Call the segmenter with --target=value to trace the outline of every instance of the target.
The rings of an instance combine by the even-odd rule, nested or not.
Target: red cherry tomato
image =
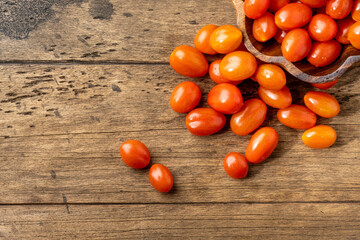
[[[218,26],[211,24],[209,24],[200,29],[197,34],[194,41],[195,48],[199,50],[201,52],[206,54],[213,55],[217,54],[217,53],[210,45],[210,37],[213,32],[218,28]]]
[[[337,116],[340,111],[340,106],[336,98],[329,94],[325,92],[310,91],[305,94],[304,98],[304,102],[307,107],[312,111],[321,117],[330,118]]]
[[[292,96],[290,90],[285,86],[280,90],[271,90],[264,88],[261,85],[258,90],[259,97],[268,105],[274,108],[285,108],[290,106],[292,102]]]
[[[334,86],[338,81],[338,79],[335,80],[330,82],[325,83],[321,83],[315,84],[317,83],[312,83],[311,85],[319,89],[326,90]]]
[[[230,125],[232,130],[235,134],[243,136],[243,135],[247,135],[255,130],[260,127],[266,118],[267,110],[266,104],[262,101],[258,99],[252,99],[245,101],[243,106],[240,111],[231,116]]]
[[[325,6],[326,5],[326,1],[328,0],[299,0],[303,3],[308,6],[312,8],[320,8]]]
[[[219,84],[212,88],[208,95],[207,100],[208,103],[210,107],[219,112],[226,114],[233,114],[239,111],[243,105],[243,100],[242,95],[239,89],[235,86],[231,84],[227,83],[221,83],[223,84]]]
[[[274,37],[277,32],[277,27],[275,23],[274,16],[270,13],[267,12],[262,16],[254,20],[252,28],[253,28],[253,35],[256,40],[260,42],[265,42],[269,40]]]
[[[199,108],[192,110],[186,117],[186,125],[188,130],[193,134],[199,136],[206,136],[211,135],[221,130],[224,126],[226,122],[226,119],[224,115],[210,108]]]
[[[314,126],[315,126],[317,118],[315,114],[307,108],[300,105],[296,105],[295,104],[283,109],[279,109],[277,113],[277,117],[280,122],[286,126],[296,129],[308,129]]]
[[[273,13],[274,13],[286,5],[289,4],[290,0],[270,0],[269,10],[268,8],[268,10]]]
[[[281,49],[284,57],[289,61],[294,62],[300,61],[301,60],[307,56],[311,49],[311,40],[309,35],[307,31],[303,29],[299,28],[300,29],[295,29],[289,32],[285,37],[282,43]]]
[[[313,65],[317,67],[323,67],[328,65],[335,61],[341,53],[341,49],[342,47],[340,43],[334,40],[331,40],[327,42],[314,42],[312,46],[311,50],[307,58],[309,62]]]
[[[249,168],[248,163],[244,156],[239,153],[233,152],[231,152],[225,156],[223,163],[226,173],[231,177],[236,179],[240,179],[246,177]]]
[[[172,67],[176,72],[182,75],[190,77],[200,77],[206,75],[208,68],[208,63],[206,59],[200,51],[190,46],[183,45],[176,48],[172,53],[169,60]]]
[[[286,76],[284,71],[279,66],[272,64],[263,64],[258,67],[258,68],[256,72],[253,77],[262,87],[273,90],[279,90],[283,88],[286,84]]]
[[[331,146],[335,143],[337,137],[336,132],[334,129],[329,126],[323,125],[318,125],[304,132],[302,139],[305,145],[309,146],[309,147],[318,149],[327,148]]]
[[[222,54],[226,54],[234,51],[239,47],[242,42],[243,37],[242,33],[237,27],[230,25],[223,25],[214,30],[210,37],[210,44],[211,48],[215,50],[217,52]]]
[[[335,39],[339,42],[343,44],[350,44],[350,42],[348,39],[348,34],[350,27],[356,22],[352,19],[350,18],[346,18],[341,20],[340,19],[337,23],[338,27],[337,36],[336,34]]]
[[[274,37],[274,38],[277,42],[281,44],[287,33],[288,32],[280,29],[279,28],[277,32]]]
[[[358,21],[360,21],[360,0],[354,0],[352,11],[351,13],[352,15],[353,20]]]
[[[270,0],[245,0],[244,5],[244,10],[245,14],[248,18],[255,19],[259,18],[260,17],[264,14],[265,14],[268,9],[270,4]]]
[[[360,21],[355,23],[350,27],[348,34],[348,39],[354,48],[360,49]]]
[[[236,51],[226,55],[223,59],[220,64],[220,72],[223,77],[232,81],[239,81],[244,80],[251,77],[255,72],[257,68],[257,62],[254,56],[250,53],[243,51]]]
[[[168,192],[172,189],[173,185],[173,177],[171,173],[168,168],[163,165],[159,164],[155,164],[151,166],[149,173],[149,179],[151,184],[154,188],[160,192],[164,192],[162,193]]]
[[[311,19],[312,15],[312,10],[307,6],[303,4],[299,3],[290,3],[282,8],[276,12],[275,17],[275,22],[278,27],[283,30],[287,31],[305,26]]]
[[[135,140],[128,140],[121,145],[120,150],[121,157],[125,164],[132,168],[139,169],[145,168],[149,163],[150,161],[150,153],[148,149],[142,142]]]
[[[328,0],[326,6],[326,11],[327,15],[328,15],[334,19],[342,19],[348,16],[352,9],[353,1],[354,0]]]
[[[260,163],[269,157],[271,154],[275,149],[278,143],[278,134],[275,129],[274,129],[270,127],[264,127],[255,132],[253,136],[251,138],[247,147],[245,154],[246,159],[250,162],[253,163]]]
[[[201,91],[197,84],[194,83],[190,81],[186,81],[186,82],[181,83],[175,87],[170,98],[170,104],[172,108],[175,112],[181,113],[185,113],[190,111],[196,107],[199,103],[201,99]]]
[[[337,25],[335,21],[330,17],[328,15],[322,14],[318,14],[314,16],[313,16],[308,27],[308,31],[311,38],[317,41],[319,41],[323,42],[328,41],[332,39],[336,36],[337,32]]]
[[[240,84],[243,81],[233,81],[226,79],[221,75],[220,70],[220,64],[221,60],[216,60],[210,64],[209,71],[209,75],[212,80],[216,83],[219,84],[224,83],[228,83],[236,85]]]

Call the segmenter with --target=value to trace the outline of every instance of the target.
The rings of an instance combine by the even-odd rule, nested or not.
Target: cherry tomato
[[[307,31],[303,29],[299,28],[300,29],[295,29],[289,32],[285,37],[282,43],[281,48],[283,55],[288,61],[295,62],[299,61],[306,57],[309,53],[311,49],[311,40],[309,35]]]
[[[348,39],[354,48],[360,49],[360,21],[355,23],[350,27],[348,34]]]
[[[287,33],[288,32],[280,29],[279,28],[277,32],[274,37],[274,38],[277,42],[281,44]]]
[[[335,40],[331,40],[327,42],[314,42],[312,46],[311,50],[307,58],[309,62],[313,65],[317,67],[323,67],[328,65],[335,61],[337,59],[341,52],[342,47],[340,43]]]
[[[286,126],[296,129],[308,129],[314,126],[315,126],[317,118],[315,114],[307,108],[303,106],[294,104],[286,108],[280,109],[279,109],[277,113],[277,117],[280,122]]]
[[[338,81],[338,79],[335,80],[330,82],[325,83],[321,83],[315,84],[317,83],[312,83],[311,85],[319,89],[326,90],[334,86]]]
[[[190,46],[183,45],[176,48],[172,53],[170,57],[170,64],[175,71],[180,74],[185,76],[192,77],[200,77],[206,75],[209,65],[206,59],[200,51],[195,48]]]
[[[252,28],[253,30],[253,35],[256,40],[260,42],[265,42],[274,37],[277,32],[277,27],[275,23],[274,16],[270,13],[266,12],[268,13],[266,13],[260,17],[254,20]]]
[[[353,1],[354,0],[328,0],[326,6],[326,14],[333,18],[334,19],[342,19],[348,16],[352,9]]]
[[[262,101],[258,99],[252,99],[245,101],[243,106],[240,111],[232,115],[230,122],[230,126],[232,130],[235,134],[243,136],[249,134],[261,126],[265,119],[266,118],[267,110],[266,104]]]
[[[216,60],[210,64],[209,71],[209,75],[212,80],[216,83],[219,84],[224,83],[228,83],[236,85],[240,84],[243,81],[232,81],[224,78],[221,74],[219,69],[221,60]]]
[[[330,118],[337,116],[340,111],[340,106],[336,98],[326,92],[310,91],[305,94],[304,98],[304,102],[307,107],[312,111],[321,117]]]
[[[335,21],[330,17],[328,15],[322,14],[318,14],[314,16],[313,16],[308,27],[308,31],[311,38],[317,41],[319,41],[323,42],[328,41],[332,39],[336,36],[337,32],[337,25]]]
[[[278,134],[275,129],[274,129],[270,127],[263,127],[255,132],[253,136],[251,138],[247,147],[245,154],[246,159],[250,162],[253,163],[260,163],[269,157],[276,147],[278,143]]]
[[[302,139],[305,145],[309,146],[309,147],[318,149],[327,148],[331,146],[335,143],[337,137],[336,132],[332,127],[324,125],[318,125],[304,132]]]
[[[283,30],[287,31],[305,26],[311,19],[312,15],[312,10],[307,6],[303,4],[299,3],[290,3],[282,8],[276,12],[275,17],[275,22],[278,27]]]
[[[195,48],[199,50],[201,52],[206,54],[213,55],[217,54],[217,53],[210,45],[210,37],[213,32],[218,28],[218,26],[211,24],[209,24],[200,29],[197,34],[194,41]]]
[[[240,45],[242,41],[243,37],[242,33],[237,27],[230,25],[223,25],[214,30],[210,37],[210,44],[211,48],[215,50],[217,52],[222,54],[226,54],[235,51]]]
[[[335,39],[339,42],[343,44],[350,44],[350,42],[348,39],[348,34],[350,27],[356,22],[352,19],[351,18],[347,18],[340,20],[337,22],[338,26],[337,36],[336,34]]]
[[[255,72],[257,68],[257,62],[254,56],[250,53],[243,51],[236,51],[226,55],[223,59],[220,64],[220,72],[223,77],[232,81],[239,81],[244,80],[251,77]]]
[[[272,64],[263,64],[258,67],[258,68],[254,76],[255,80],[263,87],[272,90],[279,90],[283,88],[286,84],[286,76],[284,71],[279,66]]]
[[[360,21],[360,0],[354,0],[352,11],[351,13],[352,15],[353,20],[358,21]]]
[[[244,10],[245,14],[248,18],[255,19],[259,18],[260,17],[264,14],[265,14],[268,9],[270,4],[270,0],[245,0],[244,5]]]
[[[135,140],[128,140],[121,145],[120,150],[121,157],[125,164],[132,168],[139,169],[145,168],[149,163],[150,161],[150,153],[148,149],[142,142]]]
[[[239,153],[234,152],[230,152],[230,153],[226,155],[223,162],[224,168],[227,174],[231,177],[236,179],[240,179],[246,177],[249,168],[248,163],[244,156]]]
[[[172,108],[175,112],[181,113],[185,113],[190,111],[196,107],[199,103],[201,99],[201,91],[197,84],[194,83],[190,81],[186,81],[186,82],[181,83],[175,87],[170,98],[170,104]]]
[[[240,91],[237,87],[232,84],[226,83],[215,85],[208,94],[207,101],[210,107],[219,112],[226,114],[233,114],[239,111],[243,105],[243,100],[242,95]]]
[[[326,1],[328,0],[300,0],[302,3],[312,8],[320,8],[325,6],[326,5]]]
[[[186,117],[186,125],[188,130],[193,134],[199,136],[206,136],[211,135],[221,130],[224,126],[226,122],[226,119],[224,115],[210,108],[199,108],[192,110]]]
[[[268,8],[268,10],[273,13],[274,13],[286,5],[289,4],[290,0],[270,0],[269,10]]]
[[[160,192],[164,192],[162,193],[168,192],[172,189],[173,185],[173,177],[171,173],[168,168],[163,165],[159,164],[155,164],[151,166],[149,173],[149,179],[151,184],[154,188]]]
[[[285,86],[280,90],[270,90],[260,86],[258,90],[259,97],[268,105],[274,108],[284,108],[289,107],[292,103],[292,96],[290,90]]]

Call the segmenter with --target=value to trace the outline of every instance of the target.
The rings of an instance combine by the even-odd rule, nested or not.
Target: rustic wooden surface
[[[250,136],[243,137],[235,136],[227,127],[219,134],[203,138],[189,134],[184,124],[184,115],[174,113],[167,104],[172,90],[179,83],[189,79],[175,74],[166,61],[174,46],[191,43],[196,30],[207,23],[226,24],[237,24],[231,1],[193,0],[184,1],[174,0],[161,1],[151,0],[128,1],[120,0],[69,0],[60,2],[34,0],[31,8],[26,1],[7,1],[0,3],[0,154],[0,239],[238,239],[357,239],[360,235],[360,157],[359,140],[360,68],[354,68],[345,74],[330,92],[338,98],[342,108],[340,115],[333,119],[319,119],[319,123],[332,125],[338,131],[338,141],[333,147],[323,150],[311,150],[301,143],[302,131],[292,130],[279,124],[275,116],[276,111],[271,108],[263,126],[274,126],[280,134],[279,146],[268,160],[258,165],[251,165],[249,176],[242,180],[231,180],[222,169],[222,158],[230,151],[244,152]],[[148,169],[136,171],[125,166],[120,159],[118,148],[123,140],[137,138],[148,146],[152,155],[152,163],[163,163],[172,171],[175,181],[174,190],[168,194],[161,194],[152,189],[147,178]],[[289,86],[294,96],[294,101],[301,104],[303,94],[313,87],[289,77]],[[250,80],[240,86],[246,100],[256,96],[256,85]],[[193,80],[201,87],[206,100],[206,94],[214,85],[207,77]]]

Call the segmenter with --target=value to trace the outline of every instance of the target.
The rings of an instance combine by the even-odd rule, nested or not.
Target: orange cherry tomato
[[[286,76],[284,71],[279,66],[272,64],[263,64],[258,67],[258,68],[254,76],[255,80],[263,87],[272,90],[279,90],[283,88],[286,84]]]
[[[237,27],[230,25],[223,25],[214,30],[210,37],[210,44],[211,48],[215,50],[217,52],[222,54],[226,54],[234,51],[239,47],[242,42],[243,37],[242,33]]]
[[[249,168],[248,163],[244,156],[239,153],[233,152],[231,152],[225,156],[223,163],[225,171],[229,176],[236,179],[240,179],[246,177]]]
[[[355,23],[350,27],[348,34],[348,39],[354,48],[360,49],[360,21]]]
[[[175,112],[181,113],[185,113],[190,111],[196,107],[199,103],[201,99],[201,91],[197,84],[194,83],[190,81],[186,81],[186,82],[181,83],[175,87],[170,98],[170,104],[172,108]]]
[[[313,16],[308,27],[308,31],[311,38],[317,41],[319,41],[323,42],[328,41],[332,39],[336,36],[337,32],[337,25],[335,21],[330,17],[328,15],[322,14],[318,14],[314,16]]]
[[[307,107],[312,111],[321,117],[330,118],[337,116],[340,111],[340,106],[336,98],[326,92],[310,91],[305,94],[304,98],[304,102]]]
[[[226,55],[223,59],[220,64],[220,72],[223,77],[232,81],[239,81],[244,80],[251,77],[255,72],[257,68],[257,62],[254,56],[250,53],[243,51],[236,51]]]
[[[270,0],[245,0],[244,5],[244,10],[245,14],[248,18],[255,19],[259,18],[260,17],[264,14],[265,14],[268,9],[270,4]]]
[[[274,16],[270,13],[268,12],[266,13],[260,17],[254,20],[252,28],[253,30],[253,35],[256,40],[260,42],[265,42],[269,40],[274,37],[277,32],[277,27],[275,23]]]
[[[348,34],[350,27],[356,22],[352,19],[350,18],[346,18],[341,20],[340,19],[337,23],[338,27],[337,36],[336,34],[335,39],[339,42],[343,44],[350,44],[350,42],[348,39]]]
[[[299,61],[306,57],[309,53],[311,49],[311,40],[309,35],[307,31],[303,29],[299,28],[300,29],[295,29],[289,32],[285,37],[282,43],[281,48],[283,55],[288,61],[295,62]]]
[[[235,134],[243,136],[243,135],[247,135],[255,130],[261,126],[264,121],[266,117],[267,111],[267,107],[265,103],[259,99],[252,99],[245,101],[243,106],[240,111],[232,115],[230,122],[230,126],[232,130]]]
[[[304,144],[312,148],[318,149],[327,148],[331,146],[335,143],[337,136],[336,132],[332,127],[324,125],[319,125],[305,131],[302,137]]]
[[[325,6],[326,5],[326,1],[328,0],[300,0],[302,3],[312,8],[320,8]]]
[[[274,38],[277,42],[281,44],[287,33],[288,32],[280,29],[279,28],[277,32],[274,37]]]
[[[360,0],[354,0],[352,11],[351,13],[352,15],[353,20],[358,21],[360,21]]]
[[[125,164],[132,168],[139,169],[145,168],[149,163],[150,161],[150,153],[148,149],[142,142],[135,140],[128,140],[121,145],[120,150],[121,157]]]
[[[342,19],[348,16],[352,9],[353,1],[354,0],[328,0],[326,6],[326,14],[333,18],[334,19]]]
[[[221,130],[224,126],[226,122],[226,119],[224,115],[210,108],[199,108],[192,110],[186,117],[186,125],[188,130],[193,134],[199,136],[206,136],[211,135]]]
[[[338,79],[335,80],[330,82],[322,83],[315,84],[317,83],[312,83],[311,85],[319,89],[326,90],[334,86],[338,81]]]
[[[289,4],[290,0],[270,0],[270,4],[268,10],[273,13],[274,13],[286,5]]]
[[[207,72],[209,65],[206,59],[200,51],[195,48],[190,46],[183,45],[176,48],[172,53],[169,60],[172,67],[176,72],[182,75],[190,77],[201,77],[207,74]]]
[[[271,154],[275,149],[278,143],[278,134],[275,129],[274,129],[270,127],[263,127],[255,132],[253,136],[251,138],[247,147],[245,154],[246,159],[250,162],[253,163],[260,163],[269,157]]]
[[[307,6],[301,3],[290,3],[282,8],[276,12],[275,17],[275,22],[278,27],[283,30],[287,31],[305,26],[311,19],[312,15],[312,10]]]
[[[164,192],[162,193],[168,192],[172,189],[173,185],[173,177],[171,173],[168,168],[163,165],[159,164],[155,164],[153,165],[152,165],[149,171],[149,179],[151,184],[154,188],[160,192]]]
[[[284,108],[289,107],[292,103],[292,96],[290,90],[285,86],[280,90],[270,90],[260,86],[258,90],[259,97],[268,105],[274,108]]]
[[[341,52],[342,47],[340,43],[335,40],[331,40],[327,42],[314,42],[312,46],[311,50],[307,58],[309,62],[313,65],[317,67],[323,67],[328,65],[335,61],[337,59]]]
[[[237,87],[232,84],[226,83],[222,83],[215,86],[214,86],[208,94],[207,101],[210,107],[219,112],[226,114],[233,114],[239,111],[243,105],[243,100],[242,95],[240,91]]]
[[[217,54],[217,53],[210,45],[210,37],[213,32],[218,28],[218,26],[211,24],[209,24],[200,29],[195,37],[194,44],[196,49],[197,49],[201,52],[206,54],[213,55]]]
[[[212,80],[216,83],[219,84],[224,83],[228,83],[236,85],[240,84],[243,81],[233,81],[226,79],[221,75],[220,70],[220,64],[221,60],[216,60],[210,64],[209,71],[209,75]]]
[[[280,109],[279,109],[277,113],[277,117],[280,122],[286,126],[296,129],[308,129],[314,126],[315,126],[317,118],[315,114],[307,108],[303,106],[294,104],[286,108]]]

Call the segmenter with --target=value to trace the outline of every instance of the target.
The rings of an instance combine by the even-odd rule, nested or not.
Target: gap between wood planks
[[[169,65],[169,62],[163,62],[141,61],[136,61],[116,60],[93,61],[89,60],[87,61],[75,60],[61,60],[57,61],[51,60],[0,60],[0,65],[21,65],[25,64],[34,65]]]

